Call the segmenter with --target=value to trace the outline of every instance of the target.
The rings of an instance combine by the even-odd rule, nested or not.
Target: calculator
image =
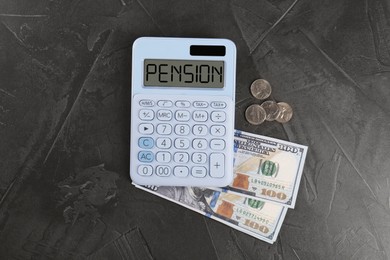
[[[173,186],[207,186],[222,187],[231,183],[233,176],[233,153],[235,98],[236,53],[235,43],[226,39],[151,37],[137,38],[133,45],[132,58],[131,128],[130,139],[130,175],[133,182],[140,185]]]

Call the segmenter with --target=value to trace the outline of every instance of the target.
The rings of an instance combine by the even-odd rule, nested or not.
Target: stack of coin
[[[259,125],[265,121],[272,121],[276,120],[277,122],[284,123],[288,122],[292,117],[293,112],[291,106],[285,102],[281,102],[277,103],[271,100],[266,100],[261,105],[255,104],[248,107],[245,112],[245,116],[248,122],[254,125]],[[251,93],[256,99],[263,100],[267,99],[271,95],[272,89],[270,83],[264,79],[256,79],[251,85],[250,89]]]

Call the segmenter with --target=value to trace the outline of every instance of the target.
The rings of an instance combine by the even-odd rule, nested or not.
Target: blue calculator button
[[[140,151],[138,154],[138,160],[141,162],[152,162],[154,159],[154,154],[152,152],[148,151]]]
[[[138,142],[138,146],[143,149],[149,149],[153,148],[154,144],[154,140],[150,137],[143,137],[139,138]]]

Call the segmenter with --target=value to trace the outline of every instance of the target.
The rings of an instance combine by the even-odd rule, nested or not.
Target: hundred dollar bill
[[[253,198],[261,199],[280,204],[289,208],[294,208],[303,168],[307,152],[307,147],[289,142],[268,137],[244,132],[236,129],[234,144],[234,179],[230,186],[221,189],[229,193],[235,193]]]
[[[247,198],[236,194],[230,194],[201,187],[176,187],[166,186],[162,187],[150,186],[141,186],[134,184],[138,188],[166,199],[190,209],[210,218],[214,219],[235,229],[259,239],[272,244],[276,239],[287,211],[285,207],[264,201],[256,199]]]

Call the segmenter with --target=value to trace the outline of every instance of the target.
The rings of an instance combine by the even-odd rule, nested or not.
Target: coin
[[[251,90],[252,95],[256,98],[262,100],[268,98],[270,95],[272,90],[271,86],[269,82],[263,79],[257,79],[252,83],[250,88]]]
[[[266,113],[266,120],[269,121],[273,121],[278,117],[279,113],[279,107],[275,101],[269,100],[270,101],[266,101],[261,104],[261,107],[263,107]]]
[[[253,104],[246,109],[245,114],[246,120],[251,124],[255,125],[259,125],[264,122],[264,121],[266,117],[266,113],[264,109],[259,105],[257,104]]]
[[[285,123],[289,121],[292,117],[293,113],[293,111],[290,105],[284,102],[279,102],[277,104],[279,108],[280,112],[276,120],[277,121],[281,123]]]

